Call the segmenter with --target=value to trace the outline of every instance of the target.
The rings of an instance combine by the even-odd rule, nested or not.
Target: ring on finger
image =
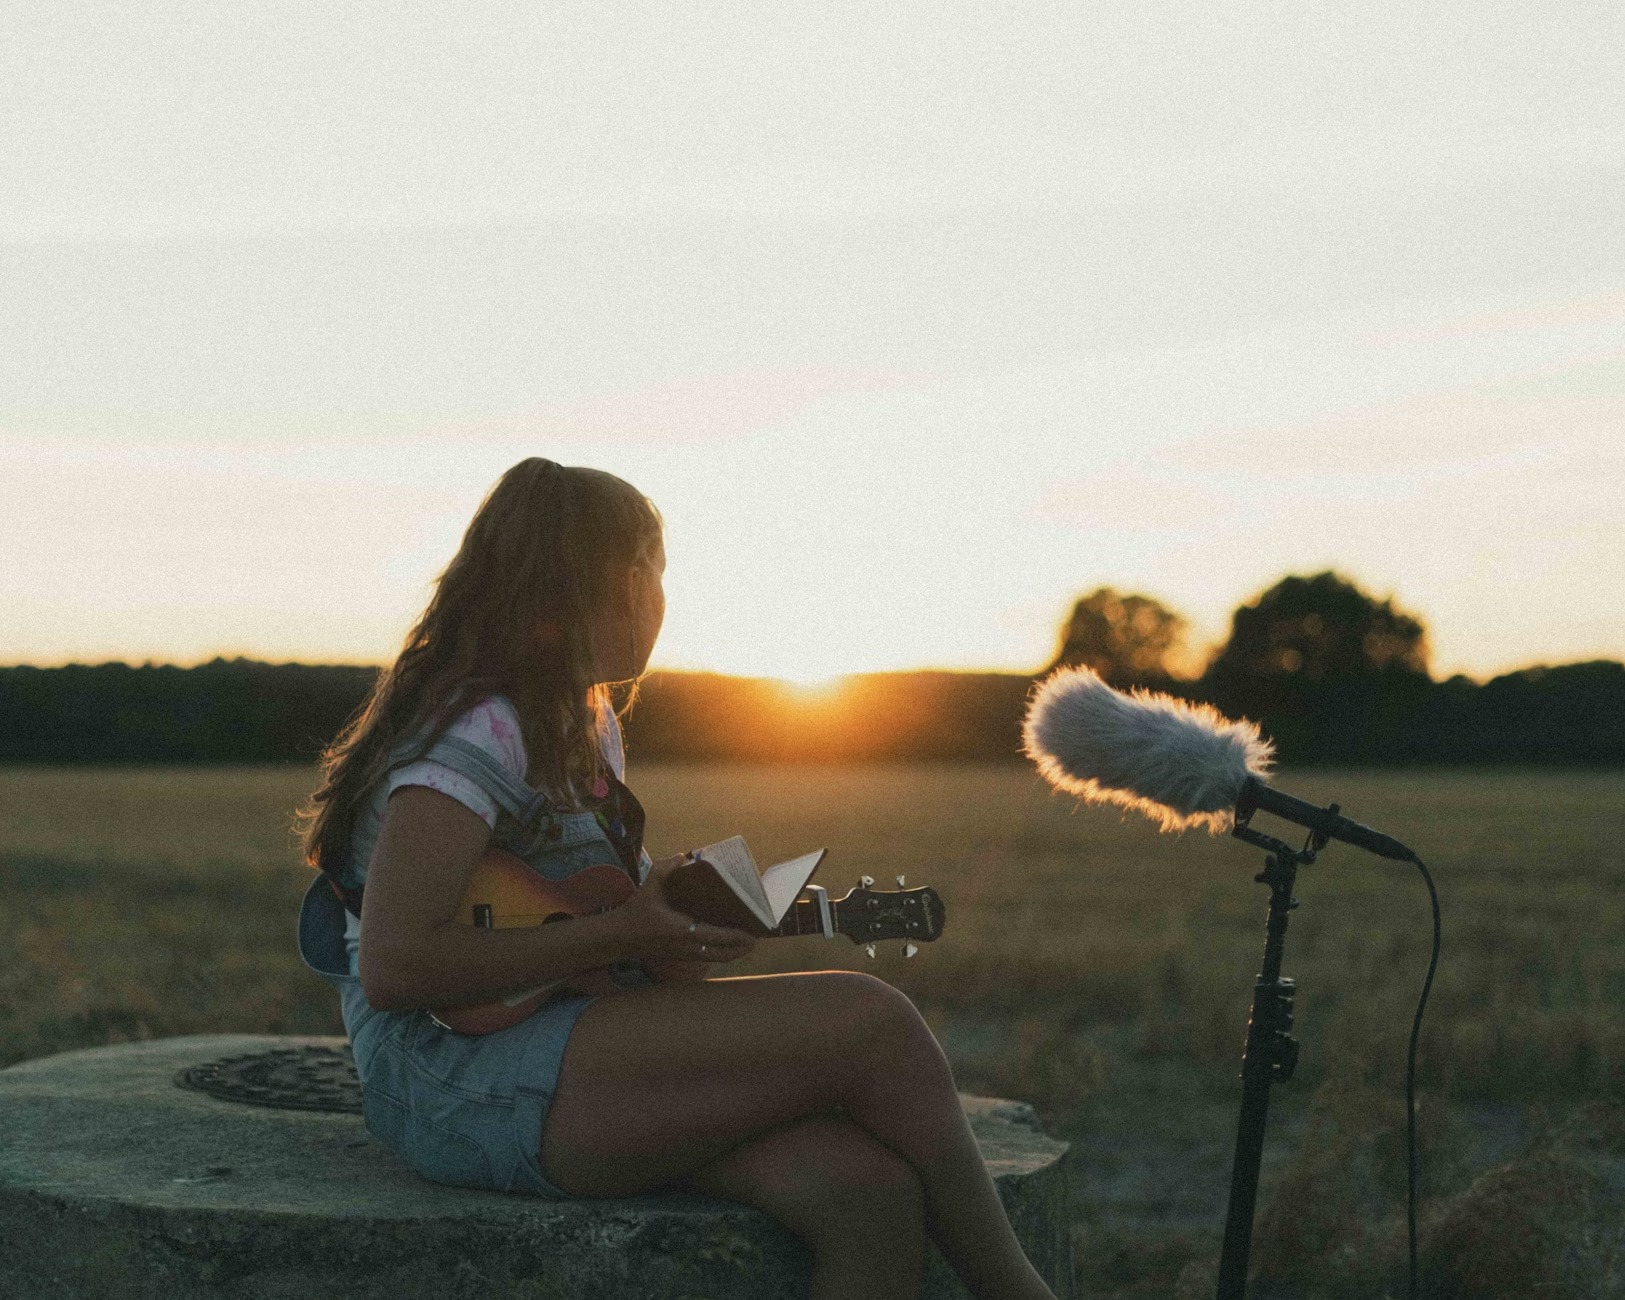
[[[688,934],[692,936],[697,932],[697,921],[692,921],[688,927]]]

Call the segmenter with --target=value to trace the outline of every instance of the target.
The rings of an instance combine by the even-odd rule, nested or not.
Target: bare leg
[[[1053,1300],[1053,1295],[1024,1256],[974,1141],[943,1053],[907,997],[867,974],[822,972],[663,985],[598,1000],[582,1015],[570,1039],[543,1138],[543,1172],[565,1190],[584,1196],[633,1195],[693,1173],[758,1135],[801,1118],[837,1110],[908,1163],[924,1188],[926,1225],[949,1263],[980,1300]]]
[[[814,1258],[809,1300],[845,1300],[857,1296],[884,1296],[891,1300],[918,1300],[924,1255],[923,1193],[917,1176],[905,1161],[847,1119],[831,1114],[809,1117],[763,1132],[672,1185],[755,1205],[779,1220],[808,1246]]]

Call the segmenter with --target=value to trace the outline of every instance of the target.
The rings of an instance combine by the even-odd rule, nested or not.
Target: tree
[[[1417,618],[1395,608],[1391,598],[1379,601],[1333,571],[1327,571],[1308,577],[1288,576],[1233,613],[1230,637],[1209,665],[1209,676],[1233,680],[1288,680],[1306,684],[1346,682],[1383,675],[1427,676],[1428,652],[1425,629]]]
[[[1166,682],[1171,676],[1167,658],[1181,645],[1187,621],[1153,598],[1137,594],[1121,594],[1109,587],[1102,587],[1077,601],[1062,632],[1059,653],[1046,671],[1064,665],[1082,665],[1094,669],[1106,682],[1118,686]]]

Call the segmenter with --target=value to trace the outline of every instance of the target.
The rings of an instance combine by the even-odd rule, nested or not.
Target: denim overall
[[[526,1192],[556,1199],[569,1197],[543,1177],[538,1161],[545,1113],[552,1100],[566,1043],[576,1020],[593,997],[560,993],[519,1024],[485,1036],[466,1036],[441,1027],[426,1011],[377,1011],[366,1002],[357,973],[358,926],[349,924],[339,885],[320,872],[303,896],[298,925],[298,947],[305,964],[336,987],[362,1087],[366,1129],[423,1176],[437,1182],[492,1190]],[[622,862],[613,843],[592,811],[558,813],[543,795],[512,776],[480,748],[456,737],[444,736],[424,753],[415,741],[393,750],[390,770],[423,757],[452,769],[484,790],[500,810],[492,843],[514,853],[549,880],[560,880],[587,866]],[[639,962],[617,964],[611,971],[615,984],[631,989],[654,982]],[[351,904],[359,909],[358,881],[348,868],[339,881]],[[637,847],[639,883],[648,874],[649,858]],[[614,782],[625,799],[631,794]]]

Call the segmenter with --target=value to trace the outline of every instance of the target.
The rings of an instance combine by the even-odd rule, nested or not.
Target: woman
[[[652,862],[641,848],[641,811],[622,783],[621,739],[606,687],[644,672],[664,616],[662,521],[646,498],[613,475],[532,458],[509,469],[484,501],[398,658],[324,759],[324,782],[306,810],[306,860],[322,871],[301,915],[301,951],[337,984],[363,1088],[367,1128],[431,1179],[557,1197],[620,1197],[667,1189],[707,1193],[755,1205],[779,1219],[813,1251],[812,1297],[917,1295],[927,1231],[975,1296],[1014,1300],[1053,1296],[1022,1253],[971,1135],[944,1054],[908,999],[879,979],[844,971],[707,979],[711,965],[744,957],[753,938],[673,911],[659,886],[681,857]],[[621,906],[562,925],[484,931],[452,921],[478,858],[496,842],[555,880],[587,865],[618,862],[640,886]],[[444,1030],[429,1010],[484,1001],[608,966],[618,991],[593,997],[566,989],[517,1026],[477,1038]]]

